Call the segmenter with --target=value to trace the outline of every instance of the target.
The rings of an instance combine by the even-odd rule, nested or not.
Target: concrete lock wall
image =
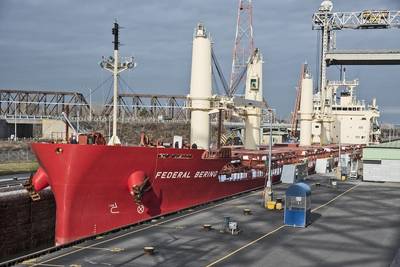
[[[55,202],[52,192],[48,189],[44,190],[40,192],[41,199],[37,201],[32,202],[26,190],[22,189],[16,191],[0,192],[0,230],[1,228],[0,241],[1,246],[0,253],[0,262],[9,259],[24,255],[30,251],[52,246],[54,245],[55,219]]]
[[[43,119],[42,122],[42,138],[47,139],[57,140],[61,140],[65,139],[66,131],[66,124],[62,121],[61,120]],[[69,126],[69,135],[70,137],[73,132],[73,131]]]

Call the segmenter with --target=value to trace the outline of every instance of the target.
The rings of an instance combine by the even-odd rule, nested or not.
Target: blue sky
[[[98,63],[103,55],[112,55],[112,42],[111,28],[115,17],[124,28],[121,33],[121,55],[135,55],[138,65],[135,70],[123,74],[124,80],[138,93],[187,94],[190,80],[191,48],[193,30],[197,22],[203,22],[212,36],[215,51],[227,78],[230,72],[238,0],[201,0],[140,1],[124,0],[117,1],[95,0],[78,1],[74,0],[29,0],[22,1],[0,0],[0,88],[64,90],[88,92],[88,88],[95,88],[111,74],[99,68]],[[315,72],[317,45],[317,32],[311,30],[311,15],[319,8],[320,1],[311,0],[305,1],[292,0],[270,1],[254,0],[254,27],[255,45],[260,48],[264,56],[264,94],[268,102],[277,109],[280,117],[286,118],[292,109],[295,98],[295,90],[301,63],[307,61]],[[375,95],[382,110],[382,121],[400,123],[400,66],[354,66],[348,67],[347,78],[360,78],[359,98],[369,100]],[[337,49],[400,49],[400,28],[390,30],[360,31],[349,30],[337,33]],[[359,11],[367,9],[379,9],[400,10],[400,0],[336,0],[333,5],[335,11]],[[108,88],[104,87],[96,92],[94,99],[101,103],[108,92]],[[329,79],[338,78],[337,67],[331,67]]]

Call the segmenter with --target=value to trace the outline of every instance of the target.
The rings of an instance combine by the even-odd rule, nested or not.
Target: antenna
[[[114,42],[114,50],[119,50],[119,44],[120,46],[119,37],[119,25],[115,19],[113,30],[112,28],[112,34],[114,35],[114,39],[113,44]]]

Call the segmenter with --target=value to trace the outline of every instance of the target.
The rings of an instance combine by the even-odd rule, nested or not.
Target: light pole
[[[18,102],[14,101],[14,110],[15,108],[14,113],[14,141],[17,141],[17,103]]]
[[[80,120],[80,114],[78,109],[77,112],[77,135],[79,135],[80,130],[80,126],[79,128],[80,124],[79,126]]]
[[[341,180],[342,175],[341,172],[341,130],[339,133],[339,146],[338,157],[337,174],[337,178]]]
[[[111,137],[111,119],[109,114],[108,119],[108,135],[110,139]]]
[[[273,114],[275,111],[275,109],[268,109],[269,115],[269,142],[268,161],[268,179],[266,180],[264,192],[264,206],[266,207],[268,201],[272,201],[273,196],[272,187],[271,164],[272,166],[272,141],[273,143],[272,134],[272,120]]]
[[[89,88],[89,121],[92,121],[92,90],[93,89]]]

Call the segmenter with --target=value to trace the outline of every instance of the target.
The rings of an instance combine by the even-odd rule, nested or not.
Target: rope
[[[133,89],[131,89],[131,88],[125,80],[121,77],[119,77],[120,79],[126,86],[131,93],[135,93]]]
[[[85,99],[90,96],[90,94],[94,95],[92,94],[95,92],[100,88],[109,80],[114,76],[110,76],[106,79],[101,83],[100,82],[100,86],[99,84],[95,89],[91,91],[91,93],[90,93],[85,96],[84,95]]]

